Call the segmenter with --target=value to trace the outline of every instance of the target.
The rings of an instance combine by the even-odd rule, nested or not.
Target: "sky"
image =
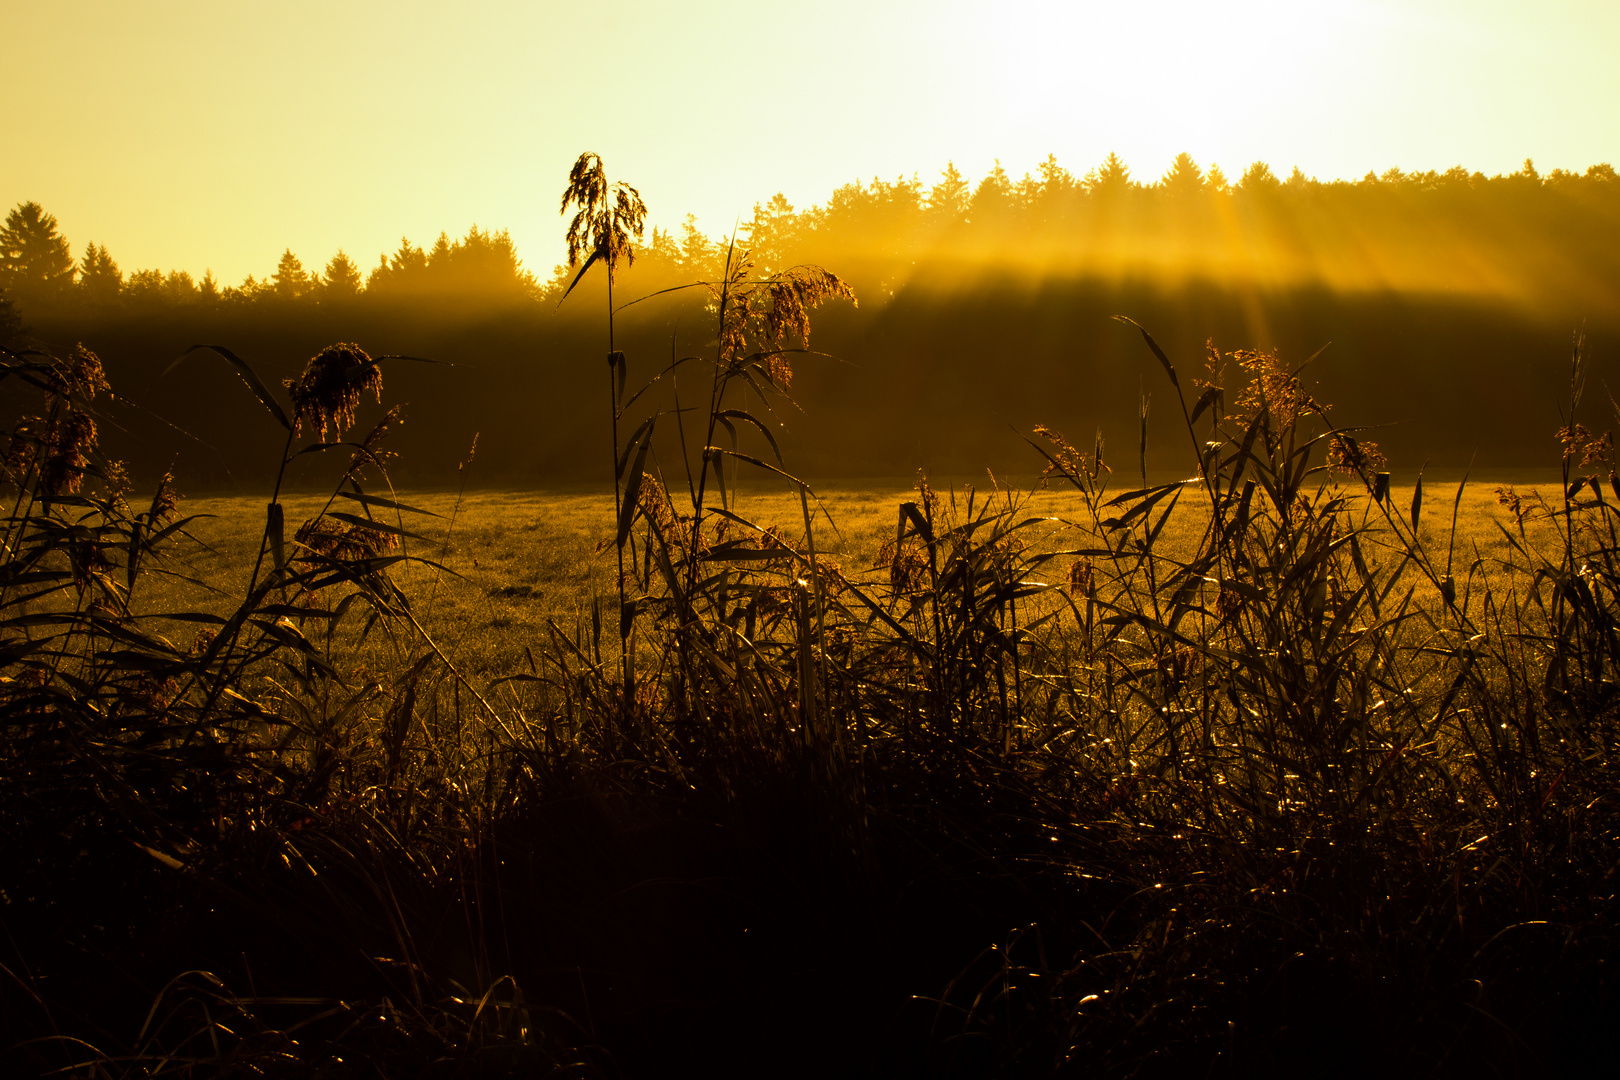
[[[271,273],[285,248],[316,269],[341,248],[366,270],[405,236],[423,246],[472,226],[510,230],[527,267],[543,279],[562,258],[561,194],[571,162],[586,149],[601,154],[611,177],[637,185],[649,208],[649,224],[676,230],[689,212],[707,235],[722,236],[778,191],[802,210],[849,181],[916,176],[930,186],[949,160],[975,182],[999,160],[1016,178],[1050,154],[1079,176],[1116,151],[1140,180],[1155,180],[1180,150],[1235,177],[1253,160],[1327,179],[1397,168],[1513,172],[1529,156],[1542,171],[1620,161],[1620,10],[1615,0],[1115,0],[925,0],[824,0],[818,4],[626,0],[614,4],[294,0],[273,4],[76,0],[8,5],[7,129],[0,154],[0,210],[33,200],[55,215],[77,258],[88,241],[105,245],[123,269],[212,270],[223,285]]]

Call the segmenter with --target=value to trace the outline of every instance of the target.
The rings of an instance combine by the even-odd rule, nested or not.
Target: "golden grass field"
[[[612,504],[609,492],[574,488],[548,490],[398,491],[396,501],[430,513],[403,515],[402,525],[421,538],[404,540],[403,553],[439,564],[401,563],[390,572],[412,602],[421,625],[468,675],[490,678],[528,668],[525,650],[547,639],[551,620],[570,635],[591,618],[593,594],[607,602],[613,593]],[[241,495],[206,495],[184,500],[183,512],[201,516],[186,529],[196,542],[176,545],[165,569],[195,581],[173,577],[151,581],[137,604],[145,612],[205,610],[228,615],[241,602],[258,548],[265,501]],[[899,504],[916,498],[914,482],[895,478],[827,483],[816,489],[826,514],[815,517],[817,551],[837,562],[842,573],[855,583],[886,581],[886,568],[875,567],[881,545],[895,534]],[[1550,471],[1523,471],[1468,478],[1457,507],[1453,562],[1459,585],[1465,585],[1471,565],[1495,584],[1512,553],[1502,528],[1517,532],[1512,514],[1498,501],[1497,488],[1510,486],[1528,501],[1536,493],[1556,502],[1560,478]],[[1020,509],[1017,517],[1051,519],[1024,535],[1034,545],[1058,550],[1088,546],[1086,505],[1077,492],[1025,482],[995,490],[988,476],[935,488],[948,505],[953,494],[961,511],[971,488],[976,508],[989,496],[1001,507],[1010,496]],[[1423,539],[1443,566],[1461,475],[1443,474],[1425,479],[1421,518]],[[763,527],[776,526],[789,538],[803,536],[802,513],[796,493],[744,488],[733,504],[738,513]],[[1207,498],[1190,488],[1154,548],[1171,559],[1194,546],[1206,521]],[[288,535],[327,505],[326,495],[283,495]],[[1376,510],[1354,480],[1340,485],[1376,541],[1380,528]],[[1415,485],[1395,483],[1389,506],[1403,516],[1410,513]],[[1526,521],[1526,537],[1532,545],[1556,539],[1548,522]],[[1067,572],[1068,559],[1050,563],[1054,576]],[[1114,482],[1110,490],[1121,494],[1139,481]]]

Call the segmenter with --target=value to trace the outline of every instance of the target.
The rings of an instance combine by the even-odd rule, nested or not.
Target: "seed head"
[[[178,516],[178,507],[179,493],[174,489],[171,472],[166,472],[160,480],[154,493],[148,516],[149,525],[156,527],[168,524]]]
[[[93,400],[97,392],[109,388],[102,363],[97,355],[82,344],[77,345],[66,361],[58,363],[55,370],[55,380],[66,394],[77,393],[88,399]]]
[[[335,437],[340,437],[345,429],[353,424],[362,391],[371,391],[380,404],[382,379],[379,367],[357,344],[339,343],[327,347],[311,359],[298,379],[285,381],[294,407],[296,429],[300,431],[306,421],[325,441],[329,424]]]
[[[316,554],[333,560],[350,562],[374,558],[396,547],[398,542],[393,536],[360,526],[346,523],[323,516],[306,522],[295,533],[295,541]]]
[[[1557,435],[1563,447],[1563,454],[1566,459],[1577,461],[1582,467],[1608,461],[1612,455],[1613,447],[1612,433],[1607,431],[1597,435],[1578,423],[1568,427],[1558,428]]]
[[[1236,403],[1246,416],[1256,416],[1263,410],[1268,411],[1278,425],[1286,426],[1295,422],[1304,412],[1321,412],[1323,407],[1306,393],[1299,379],[1289,372],[1275,351],[1237,350],[1229,356],[1253,376],[1252,381],[1238,397]]]
[[[70,407],[63,416],[45,429],[42,447],[45,457],[40,476],[41,486],[47,495],[76,494],[81,489],[86,467],[97,444],[97,429],[94,420],[88,415]]]
[[[560,213],[566,214],[571,205],[577,207],[566,234],[569,267],[578,266],[583,257],[593,256],[604,261],[611,276],[622,258],[626,265],[633,265],[634,253],[630,238],[641,239],[647,209],[636,189],[622,182],[609,185],[602,160],[596,153],[586,152],[578,158],[570,173],[568,186],[562,196]]]
[[[1387,460],[1376,443],[1360,441],[1349,436],[1335,435],[1329,441],[1327,452],[1327,463],[1331,471],[1350,476],[1360,475],[1365,477],[1369,472],[1376,472],[1387,466]]]

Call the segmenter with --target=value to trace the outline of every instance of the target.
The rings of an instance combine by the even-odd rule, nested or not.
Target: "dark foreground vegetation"
[[[734,253],[706,291],[712,345],[639,394],[619,351],[598,372],[612,403],[596,433],[605,472],[610,435],[618,520],[601,553],[618,564],[617,593],[529,646],[524,669],[473,681],[423,628],[419,605],[390,575],[409,560],[415,512],[390,495],[381,468],[394,413],[352,440],[359,403],[412,362],[331,345],[280,392],[228,350],[191,357],[241,375],[260,423],[279,436],[277,492],[293,461],[328,469],[329,508],[299,526],[272,496],[250,585],[232,616],[149,610],[142,598],[187,526],[169,482],[139,500],[97,448],[110,390],[95,353],[4,352],[9,428],[0,591],[0,1009],[7,1072],[80,1076],[1233,1075],[1562,1075],[1614,1058],[1620,645],[1620,495],[1612,439],[1588,418],[1579,347],[1560,430],[1564,485],[1549,501],[1503,494],[1516,515],[1508,566],[1490,566],[1448,541],[1450,500],[1432,489],[1397,507],[1377,448],[1337,424],[1275,353],[1239,351],[1180,366],[1140,333],[1183,446],[1187,480],[1150,487],[1142,444],[1112,460],[1043,429],[1028,450],[1047,478],[1083,494],[1089,513],[1067,524],[1029,519],[1015,492],[917,489],[874,573],[829,562],[812,490],[793,478],[760,409],[786,393],[816,305],[848,297],[848,285],[814,266],[762,271]],[[570,184],[581,257],[615,269],[637,207],[584,157]],[[732,509],[737,469],[775,478],[802,497],[799,529],[760,528]],[[1199,521],[1190,550],[1162,544],[1176,514]]]
[[[1514,535],[1514,565],[1496,573],[1444,545],[1446,498],[1392,506],[1370,448],[1333,429],[1274,357],[1240,353],[1206,390],[1177,369],[1195,452],[1187,482],[1113,494],[1101,461],[1045,434],[1049,481],[1077,486],[1093,509],[1064,552],[1033,546],[1015,495],[918,490],[875,580],[818,559],[809,493],[802,536],[760,531],[720,507],[712,494],[728,449],[702,453],[693,489],[671,490],[644,470],[645,432],[621,446],[623,598],[531,645],[532,667],[476,685],[417,627],[413,604],[389,579],[412,515],[369,481],[380,435],[327,450],[341,476],[325,517],[298,529],[271,507],[255,581],[236,615],[140,617],[142,589],[187,524],[167,485],[138,502],[93,451],[103,373],[88,351],[60,359],[6,352],[3,377],[37,406],[11,433],[0,621],[4,1063],[13,1076],[813,1075],[1562,1074],[1615,1053],[1617,518],[1611,443],[1573,424],[1565,434],[1566,497],[1517,509],[1557,525],[1551,548]],[[389,361],[337,346],[314,359],[286,409],[259,384],[272,416],[329,440]],[[746,422],[732,399],[743,380],[783,380],[765,321],[743,319],[711,382],[710,430]],[[1201,499],[1215,508],[1198,550],[1172,559],[1154,548],[1167,518]]]

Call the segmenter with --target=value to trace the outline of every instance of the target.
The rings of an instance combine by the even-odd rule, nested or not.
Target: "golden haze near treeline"
[[[1379,439],[1402,463],[1530,468],[1546,454],[1546,436],[1517,421],[1526,406],[1552,413],[1561,394],[1570,331],[1585,328],[1593,371],[1601,378],[1614,339],[1620,210],[1610,166],[1486,176],[1460,168],[1322,183],[1256,163],[1231,178],[1182,156],[1162,178],[1138,178],[1115,156],[1080,174],[1049,157],[1033,175],[963,177],[951,167],[935,178],[849,183],[816,207],[762,200],[734,237],[764,271],[806,262],[835,268],[862,298],[859,310],[831,310],[820,320],[815,347],[832,357],[799,365],[798,401],[779,432],[811,475],[971,474],[1026,465],[1008,430],[1046,423],[1128,444],[1151,369],[1109,315],[1132,312],[1183,358],[1205,346],[1275,348],[1295,364],[1327,347],[1312,367],[1320,394],[1349,423],[1384,426]],[[458,379],[418,370],[401,375],[404,400],[434,396],[435,414],[399,431],[408,477],[449,479],[476,431],[485,439],[481,478],[576,480],[592,475],[571,448],[589,438],[581,408],[592,382],[575,357],[595,348],[598,277],[588,275],[567,305],[558,306],[568,273],[532,274],[505,233],[489,227],[402,244],[377,258],[286,253],[268,275],[232,285],[159,270],[128,270],[91,238],[64,238],[43,227],[38,207],[8,228],[35,243],[30,280],[11,279],[16,308],[48,337],[83,340],[129,370],[125,393],[160,412],[192,414],[191,440],[141,417],[126,455],[143,474],[178,462],[207,487],[236,485],[259,449],[240,403],[199,404],[223,389],[223,374],[161,377],[171,357],[197,340],[253,341],[258,364],[283,378],[330,340],[358,338],[381,352],[422,352],[469,369]],[[689,226],[684,233],[653,232],[631,241],[637,258],[618,272],[621,303],[695,278],[715,279],[732,237],[708,237]],[[622,312],[617,325],[635,370],[650,376],[670,355],[704,347],[709,337],[696,292],[660,296]],[[1170,425],[1150,423],[1150,452],[1157,463],[1176,445]]]

